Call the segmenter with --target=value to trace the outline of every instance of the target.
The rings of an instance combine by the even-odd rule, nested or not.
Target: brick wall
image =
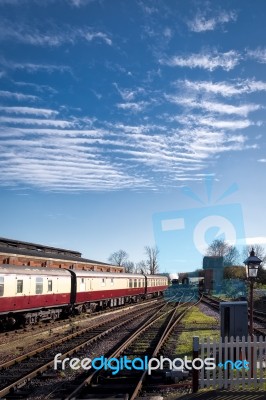
[[[76,262],[72,260],[54,260],[42,258],[34,258],[33,256],[29,256],[6,254],[0,254],[0,264],[10,264],[18,266],[44,267],[75,269],[79,269],[91,271],[106,272],[114,272],[119,273],[124,272],[124,268],[122,267],[106,265],[96,265],[88,263],[84,263]]]

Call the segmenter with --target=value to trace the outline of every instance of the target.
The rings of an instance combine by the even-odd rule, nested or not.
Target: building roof
[[[0,246],[8,247],[13,248],[25,249],[52,253],[61,254],[71,254],[72,256],[81,257],[81,253],[76,251],[48,246],[29,242],[19,241],[17,240],[0,237]]]
[[[102,265],[113,266],[113,265],[107,263],[84,258],[82,257],[80,252],[58,248],[36,244],[34,243],[18,241],[4,238],[0,238],[0,253],[15,254],[35,257],[47,259],[55,259],[59,260],[72,261],[86,263],[98,265]]]

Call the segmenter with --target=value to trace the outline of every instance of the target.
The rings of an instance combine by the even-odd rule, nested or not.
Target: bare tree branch
[[[147,260],[146,263],[149,275],[150,274],[155,274],[159,272],[159,268],[158,259],[159,250],[157,246],[152,247],[150,246],[145,246],[145,252],[147,256]]]
[[[112,253],[108,259],[108,263],[109,262],[114,265],[123,266],[127,261],[129,256],[128,255],[125,251],[120,249],[121,250],[115,251],[117,252]]]
[[[231,246],[230,244],[223,240],[215,239],[209,246],[207,250],[207,256],[211,256],[222,257],[224,258],[224,264],[225,266],[229,266],[236,265],[239,261],[239,253],[235,246]]]

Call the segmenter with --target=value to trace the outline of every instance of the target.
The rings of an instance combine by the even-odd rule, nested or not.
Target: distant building
[[[42,245],[34,243],[20,241],[4,238],[0,238],[0,264],[10,264],[18,266],[41,267],[63,268],[72,269],[77,269],[107,272],[118,272],[116,273],[124,272],[124,268],[120,266],[117,266],[102,262],[83,258],[81,253],[76,251]]]
[[[221,286],[223,280],[224,266],[223,261],[223,257],[213,256],[205,256],[203,259],[203,270],[205,271],[204,276],[204,289],[207,291],[218,291]]]

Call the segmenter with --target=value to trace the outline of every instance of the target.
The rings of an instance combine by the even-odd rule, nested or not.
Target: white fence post
[[[252,339],[249,335],[248,338],[243,337],[229,338],[225,337],[223,342],[221,337],[218,341],[211,342],[209,338],[199,341],[198,337],[193,338],[193,358],[199,357],[203,360],[207,357],[214,357],[216,364],[216,369],[205,371],[203,367],[199,372],[198,376],[200,388],[231,388],[244,389],[252,384],[254,388],[258,388],[266,382],[265,372],[266,368],[266,339],[261,336],[257,339],[256,336]],[[194,389],[196,373],[193,370],[193,387]],[[194,352],[196,348],[197,356]],[[253,372],[251,369],[253,364]]]

